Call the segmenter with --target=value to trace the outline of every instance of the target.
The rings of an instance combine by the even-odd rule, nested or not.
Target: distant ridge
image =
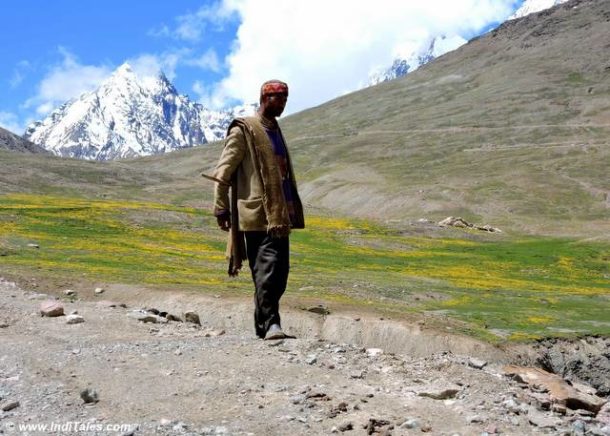
[[[49,153],[44,148],[32,142],[25,139],[20,136],[0,127],[0,149],[4,149],[12,151],[31,153]]]

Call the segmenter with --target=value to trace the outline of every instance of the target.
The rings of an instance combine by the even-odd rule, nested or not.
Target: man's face
[[[267,116],[278,117],[282,114],[285,108],[287,101],[288,95],[284,92],[277,92],[275,93],[268,93],[263,96],[263,111]]]

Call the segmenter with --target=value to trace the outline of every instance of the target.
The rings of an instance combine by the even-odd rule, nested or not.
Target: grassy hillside
[[[285,131],[297,156],[308,199],[320,205],[367,217],[405,219],[461,215],[470,220],[488,222],[506,229],[539,233],[574,234],[593,236],[610,234],[610,178],[608,174],[610,162],[610,65],[607,60],[610,2],[591,0],[569,3],[557,8],[504,24],[498,29],[442,57],[404,78],[348,95],[284,120]]]

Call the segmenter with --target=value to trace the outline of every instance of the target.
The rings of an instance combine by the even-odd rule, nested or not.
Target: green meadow
[[[344,307],[377,311],[388,316],[430,315],[430,319],[452,319],[461,331],[491,341],[519,341],[551,336],[610,335],[610,243],[560,238],[504,235],[452,229],[439,229],[424,235],[408,234],[362,220],[308,216],[308,229],[294,232],[291,238],[292,261],[288,295],[291,301],[324,302],[333,309]],[[224,253],[226,235],[216,229],[214,218],[205,210],[166,204],[133,201],[99,200],[27,194],[0,195],[0,265],[3,271],[13,275],[58,278],[82,277],[91,282],[124,283],[174,290],[186,290],[206,293],[249,296],[252,291],[248,269],[236,279],[227,277]]]

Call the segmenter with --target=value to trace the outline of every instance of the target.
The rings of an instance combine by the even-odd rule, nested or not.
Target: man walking
[[[214,214],[221,229],[230,232],[227,254],[229,258],[229,276],[237,275],[243,260],[248,259],[255,288],[255,303],[254,320],[257,337],[267,339],[278,339],[286,337],[282,330],[279,309],[279,301],[286,288],[289,270],[289,233],[292,228],[304,228],[304,218],[302,204],[299,198],[291,162],[285,141],[276,119],[284,110],[288,96],[288,85],[275,79],[264,83],[260,91],[260,108],[254,117],[235,118],[229,127],[224,148],[212,178],[216,181]]]

